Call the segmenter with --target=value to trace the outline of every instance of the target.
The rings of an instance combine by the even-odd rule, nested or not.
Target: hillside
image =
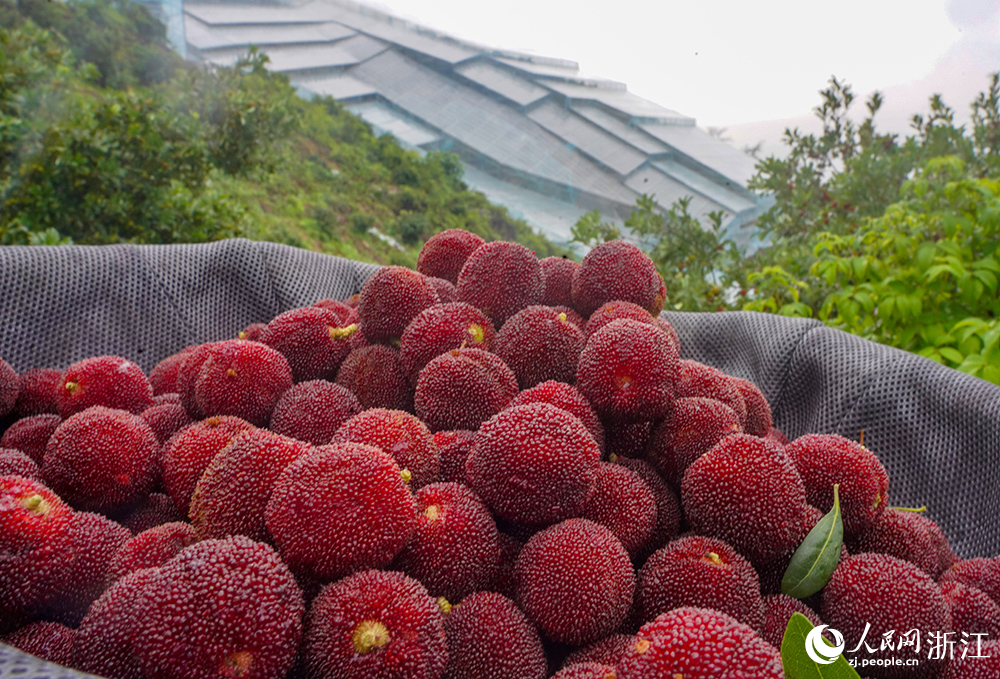
[[[376,137],[370,128],[328,97],[304,102],[284,77],[266,71],[266,54],[252,54],[234,68],[210,71],[183,61],[167,47],[164,27],[141,5],[121,0],[87,0],[71,3],[0,0],[0,203],[0,243],[169,243],[202,241],[237,236],[278,242],[366,261],[414,265],[421,244],[435,231],[462,227],[489,239],[517,240],[543,257],[564,252],[462,182],[462,165],[453,153],[433,152],[422,157],[388,137]]]

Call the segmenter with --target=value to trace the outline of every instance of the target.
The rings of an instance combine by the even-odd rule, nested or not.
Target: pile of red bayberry
[[[754,384],[681,357],[678,336],[661,317],[665,285],[648,256],[623,240],[598,245],[578,264],[558,257],[539,260],[523,246],[446,230],[425,244],[416,271],[391,265],[376,272],[355,298],[293,309],[232,339],[186,347],[145,374],[130,360],[112,355],[85,359],[64,370],[15,371],[0,362],[0,494],[0,641],[64,665],[114,679],[277,678],[496,679],[773,678],[784,676],[777,646],[793,612],[832,626],[853,646],[865,631],[873,644],[891,629],[1000,635],[1000,558],[956,560],[940,528],[920,514],[890,508],[887,473],[871,450],[837,435],[807,435],[790,442],[773,427],[768,401]],[[779,592],[796,547],[833,506],[837,484],[844,539],[837,568],[821,592],[800,600]],[[1000,641],[986,641],[981,657],[940,661],[901,647],[895,655],[921,658],[920,666],[875,666],[870,676],[980,679],[1000,677]]]

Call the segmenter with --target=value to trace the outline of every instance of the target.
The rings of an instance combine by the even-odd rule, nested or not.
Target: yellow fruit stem
[[[437,603],[442,613],[446,615],[450,613],[452,609],[452,606],[448,600],[444,597],[437,597]]]
[[[70,395],[74,395],[79,389],[79,384],[75,382],[70,381],[70,382],[65,383],[64,388]]]
[[[354,649],[358,654],[363,655],[386,646],[390,642],[391,638],[388,630],[381,622],[370,620],[360,622],[352,633],[352,641]]]
[[[400,473],[401,477],[405,484],[409,484],[412,478],[411,472],[407,469],[402,469]]]
[[[439,519],[440,513],[440,507],[437,505],[430,505],[424,510],[424,514],[430,521],[435,522]]]
[[[352,324],[342,328],[338,327],[329,327],[329,335],[332,340],[340,340],[348,338],[360,329],[357,323]]]
[[[231,654],[226,657],[223,662],[224,666],[223,671],[225,676],[230,676],[239,678],[244,677],[250,674],[253,663],[253,655],[247,651],[240,651]]]
[[[43,516],[49,512],[49,504],[41,495],[36,493],[22,500],[21,505],[26,509],[34,514]]]
[[[706,555],[706,559],[717,565],[722,565],[723,563],[722,559],[716,552],[710,552]]]
[[[473,343],[478,344],[483,342],[485,338],[485,333],[483,328],[481,325],[473,323],[468,327],[468,334],[471,336]]]
[[[234,369],[231,368],[227,369],[226,374],[230,377],[237,377],[237,373]]]

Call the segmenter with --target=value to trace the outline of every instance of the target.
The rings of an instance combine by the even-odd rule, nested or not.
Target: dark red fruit
[[[380,409],[369,409],[355,416],[343,424],[333,437],[332,443],[360,443],[380,448],[392,457],[401,470],[406,470],[410,477],[409,485],[414,490],[437,481],[440,467],[440,454],[429,429],[416,417],[404,411]]]
[[[646,451],[650,441],[655,422],[649,420],[633,423],[623,423],[608,419],[602,420],[605,432],[605,447],[608,457],[626,457],[638,459],[643,459],[646,455]]]
[[[43,460],[48,441],[51,436],[62,421],[61,416],[46,413],[26,417],[16,421],[6,430],[0,440],[0,447],[19,450],[40,465]]]
[[[194,391],[194,385],[202,367],[208,356],[211,349],[215,343],[206,343],[192,347],[184,356],[177,371],[175,386],[182,403],[194,419],[202,419],[207,416],[196,401]]]
[[[132,537],[115,552],[108,567],[107,578],[108,585],[135,571],[146,568],[155,568],[161,566],[178,554],[182,550],[196,542],[197,538],[190,524],[182,522],[173,522],[151,528]]]
[[[141,503],[125,516],[118,519],[122,525],[126,527],[133,536],[151,528],[168,523],[183,521],[187,521],[187,516],[178,510],[171,498],[162,493],[152,493]]]
[[[165,442],[179,430],[196,422],[180,403],[162,403],[149,407],[139,415],[150,427],[161,445]]]
[[[15,631],[0,637],[0,642],[42,659],[67,667],[71,665],[73,656],[74,630],[62,624],[53,622],[33,622]]]
[[[616,679],[617,675],[614,667],[610,665],[592,662],[586,662],[582,663],[577,663],[566,667],[552,676],[552,679]]]
[[[160,446],[153,431],[142,418],[127,411],[94,406],[70,417],[59,425],[49,440],[41,467],[42,476],[48,486],[77,509],[88,511],[110,512],[140,501],[152,490],[159,464]]]
[[[784,679],[782,663],[778,650],[756,635],[754,630],[723,613],[709,609],[685,607],[671,611],[642,626],[637,636],[637,641],[617,669],[619,679],[646,679],[650,677],[697,679]]]
[[[260,341],[278,351],[286,358],[291,368],[294,382],[298,383],[313,380],[332,380],[343,361],[350,352],[349,338],[358,328],[350,308],[343,314],[317,307],[305,307],[289,310],[275,317],[260,336]]]
[[[445,616],[444,626],[447,637],[449,662],[441,679],[506,679],[513,677],[528,679],[544,679],[547,675],[547,667],[542,644],[537,631],[512,600],[496,592],[479,592],[466,597]]]
[[[488,509],[476,495],[464,485],[453,483],[435,483],[420,489],[416,494],[418,513],[415,534],[395,559],[394,567],[419,580],[433,596],[457,602],[473,592],[488,589],[496,578],[500,559],[500,544],[495,522]]]
[[[575,262],[564,257],[547,257],[539,261],[541,269],[543,282],[543,295],[541,303],[550,306],[573,306],[572,285],[573,279],[580,265]]]
[[[146,569],[131,574],[113,584],[90,608],[77,630],[74,641],[72,666],[83,671],[114,679],[145,679],[133,650],[132,643],[146,610],[142,604],[143,592],[156,575],[157,569]]]
[[[756,630],[762,630],[764,621],[764,608],[757,574],[751,564],[730,546],[721,540],[689,535],[675,540],[649,557],[639,572],[637,589],[641,607],[641,620],[647,622],[675,608],[688,607],[710,608],[724,613]]]
[[[699,397],[714,399],[720,401],[731,408],[736,413],[742,427],[746,421],[747,413],[747,407],[733,379],[724,373],[714,368],[692,360],[680,360],[676,392],[676,398]]]
[[[150,371],[148,379],[154,395],[178,392],[177,380],[183,363],[189,353],[199,345],[190,345],[179,352],[163,359]]]
[[[585,342],[583,333],[569,321],[567,315],[547,306],[533,305],[520,310],[506,321],[497,336],[494,351],[514,372],[522,389],[527,389],[548,380],[570,383],[575,381],[577,364]]]
[[[4,418],[11,412],[12,412],[17,401],[20,390],[20,383],[18,374],[7,362],[0,358],[0,418]]]
[[[239,536],[223,540],[209,540],[190,546],[157,570],[143,592],[138,628],[132,641],[134,652],[147,679],[192,679],[206,677],[239,677],[243,679],[280,679],[286,675],[294,663],[302,633],[303,598],[295,579],[271,547]]]
[[[790,619],[794,613],[800,613],[808,618],[815,627],[823,624],[817,613],[812,610],[801,601],[781,593],[764,596],[763,598],[765,613],[764,625],[761,634],[762,638],[776,648],[780,649],[782,641]]]
[[[413,319],[403,333],[400,346],[400,358],[411,383],[415,386],[421,370],[433,359],[451,350],[466,347],[493,351],[496,334],[493,324],[485,314],[471,305],[463,303],[449,303],[434,306],[424,310]]]
[[[677,535],[681,519],[681,512],[680,503],[675,493],[646,461],[620,457],[613,462],[630,470],[638,475],[649,489],[656,503],[656,523],[652,534],[646,546],[641,552],[637,562],[645,561],[643,557],[662,547]]]
[[[466,483],[465,470],[466,462],[474,442],[475,432],[470,430],[455,430],[453,431],[441,431],[434,434],[433,439],[439,450],[440,459],[439,482],[451,482]]]
[[[266,541],[265,510],[276,480],[293,461],[313,451],[309,444],[259,429],[239,434],[214,457],[199,480],[192,496],[189,513],[193,527],[199,538],[222,538],[234,535],[243,535],[259,541]]]
[[[746,433],[764,438],[773,427],[770,405],[761,390],[753,383],[744,379],[732,377],[730,379],[735,385],[747,408],[747,415],[744,427]]]
[[[481,246],[470,255],[463,267],[457,281],[458,300],[479,308],[493,321],[496,327],[502,326],[506,320],[525,307],[541,302],[544,291],[541,267],[533,252],[516,242],[494,241]]]
[[[983,591],[1000,605],[1000,556],[991,558],[975,558],[959,561],[941,574],[939,582],[943,583],[948,582],[956,582],[970,586]]]
[[[413,389],[408,380],[398,350],[382,345],[371,345],[354,349],[346,358],[336,376],[336,383],[346,388],[356,396],[363,409],[374,408],[383,408],[412,412],[414,407]]]
[[[585,331],[586,321],[576,310],[574,310],[571,306],[557,305],[551,307],[559,313],[566,314],[567,320],[581,330],[586,337],[586,333]]]
[[[673,487],[679,487],[685,472],[692,463],[714,447],[725,437],[743,431],[736,413],[722,402],[712,399],[696,397],[676,398],[671,411],[655,428],[646,451],[646,458]]]
[[[427,276],[427,280],[436,293],[441,304],[451,303],[457,301],[457,287],[451,282],[442,278],[433,277]]]
[[[440,302],[433,287],[423,275],[402,266],[388,266],[380,269],[366,281],[361,290],[358,307],[361,331],[370,343],[389,344],[398,343],[407,325],[423,310]]]
[[[636,635],[613,634],[589,644],[570,653],[564,661],[563,668],[576,663],[591,662],[617,666],[634,645],[637,639]]]
[[[890,555],[913,563],[936,579],[940,573],[939,569],[940,557],[936,546],[932,541],[925,524],[928,520],[917,513],[887,508],[879,514],[871,527],[854,539],[846,541],[851,553],[872,552]]]
[[[625,319],[634,320],[649,325],[655,325],[655,318],[648,310],[637,304],[619,300],[615,300],[606,303],[595,309],[588,319],[585,328],[585,334],[588,338],[595,332],[614,320]]]
[[[19,390],[16,402],[12,412],[13,418],[18,419],[45,413],[58,413],[56,398],[56,389],[62,377],[62,371],[55,369],[37,369],[24,372],[18,378]]]
[[[267,327],[267,324],[261,323],[251,323],[243,330],[237,334],[237,339],[261,342],[263,334]]]
[[[983,640],[980,645],[974,640],[970,640],[967,655],[963,659],[957,652],[955,658],[949,662],[939,679],[993,679],[1000,675],[1000,640]]]
[[[633,302],[653,314],[658,314],[663,304],[660,287],[661,279],[652,260],[636,246],[620,240],[601,243],[586,255],[574,277],[572,285],[573,306],[584,316],[590,316],[599,306],[614,300]]]
[[[784,446],[788,445],[790,442],[786,435],[778,429],[772,427],[764,438]]]
[[[362,411],[362,407],[357,398],[346,387],[323,380],[314,380],[297,384],[283,394],[277,403],[271,417],[270,429],[275,433],[290,437],[316,445],[324,445],[330,442],[338,429],[348,420]]]
[[[469,256],[477,249],[485,243],[482,238],[470,232],[460,229],[449,229],[435,234],[424,244],[418,257],[417,270],[425,275],[444,279],[453,283],[457,283],[460,272]]]
[[[604,431],[600,420],[589,403],[576,388],[566,383],[550,380],[520,392],[507,406],[511,407],[533,403],[547,403],[565,410],[579,419],[593,436],[599,447],[603,450],[605,441]]]
[[[324,588],[311,606],[303,651],[308,676],[317,679],[350,677],[439,679],[449,658],[441,611],[438,605],[419,582],[401,573],[372,570],[365,570],[349,576]]]
[[[723,540],[756,564],[766,564],[798,546],[807,510],[805,491],[801,480],[790,459],[780,448],[762,439],[745,434],[737,434],[726,438],[688,467],[681,485],[681,497],[685,515],[693,531],[699,534]]]
[[[39,469],[37,464],[29,457],[20,451],[15,449],[5,448],[0,448],[0,476],[4,476],[17,475],[31,480],[40,482]]]
[[[570,519],[538,533],[529,540],[518,557],[516,565],[518,600],[527,616],[552,640],[577,645],[594,641],[612,632],[625,618],[632,603],[636,579],[626,550],[608,529],[585,519]]]
[[[10,623],[26,613],[33,614],[45,600],[55,594],[72,573],[76,551],[75,546],[78,519],[70,507],[44,485],[18,476],[1,476],[0,481],[0,554],[4,555],[3,566],[0,570],[0,630],[6,631]]]
[[[956,582],[943,582],[940,587],[949,610],[953,630],[970,634],[984,633],[989,638],[996,638],[1000,633],[1000,606],[984,593],[972,587]]]
[[[632,557],[636,557],[646,549],[653,535],[657,520],[657,506],[652,492],[639,475],[622,466],[600,461],[597,471],[595,489],[580,517],[593,521],[609,529],[622,544]]]
[[[866,553],[852,556],[841,561],[822,593],[822,615],[824,622],[843,634],[848,652],[844,655],[849,659],[855,655],[849,652],[858,646],[866,632],[868,645],[876,648],[872,654],[862,645],[858,653],[863,659],[899,659],[902,663],[868,668],[867,672],[873,676],[894,679],[934,676],[944,664],[925,655],[915,653],[913,646],[901,645],[892,650],[879,647],[878,640],[892,629],[902,635],[913,629],[919,630],[920,637],[933,632],[946,632],[951,630],[947,604],[942,593],[931,577],[909,562],[882,554]],[[919,666],[910,666],[905,663],[914,659],[919,660]]]
[[[453,350],[434,359],[422,370],[418,379],[414,401],[416,413],[433,432],[444,430],[464,429],[475,430],[484,422],[505,408],[517,393],[517,380],[513,373],[499,357],[483,350],[466,348]]]
[[[401,471],[391,457],[379,448],[353,443],[342,443],[324,446],[290,464],[277,480],[265,514],[267,529],[284,559],[295,572],[323,580],[332,580],[365,568],[378,568],[388,565],[410,539],[416,526],[417,516],[416,502],[402,478]]]
[[[211,346],[194,382],[193,389],[194,398],[200,411],[206,416],[229,415],[239,417],[257,426],[266,426],[276,403],[283,393],[292,386],[292,372],[287,360],[281,353],[261,343],[242,340],[228,340]]]
[[[219,416],[206,419],[179,432],[166,442],[163,449],[163,479],[166,490],[180,512],[187,517],[191,497],[198,481],[212,460],[237,434],[255,429],[251,424],[237,417]]]
[[[624,319],[613,321],[590,336],[580,356],[577,374],[577,387],[590,402],[600,417],[621,422],[638,422],[663,417],[668,411],[674,396],[679,357],[676,349],[660,329],[631,320]]]
[[[785,446],[785,450],[795,465],[805,485],[808,502],[824,512],[829,511],[833,504],[833,485],[839,484],[839,493],[845,536],[849,540],[869,530],[888,506],[888,476],[883,466],[871,451],[861,446],[856,442],[834,434],[801,436]]]
[[[136,415],[153,405],[153,391],[146,376],[137,364],[119,356],[101,356],[82,360],[70,366],[64,373],[56,389],[56,400],[59,413],[64,419],[93,406],[103,406],[108,408],[125,410]]]
[[[518,539],[508,534],[500,532],[498,534],[500,549],[499,565],[496,577],[489,590],[503,595],[511,599],[516,598],[516,585],[515,566],[517,557],[523,547],[524,543]]]
[[[552,524],[580,514],[594,492],[600,456],[600,451],[594,439],[579,420],[564,410],[544,403],[535,403],[506,409],[484,424],[480,429],[466,465],[466,479],[473,489],[500,518],[517,523],[540,526]]]

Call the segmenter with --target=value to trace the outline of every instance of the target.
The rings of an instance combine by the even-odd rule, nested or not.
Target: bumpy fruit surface
[[[440,302],[433,287],[423,275],[401,266],[388,266],[380,269],[366,281],[361,290],[358,307],[361,330],[368,342],[397,345],[407,325],[423,310]]]
[[[332,443],[359,443],[378,447],[390,455],[400,468],[408,471],[410,478],[409,484],[412,490],[416,490],[438,480],[440,465],[440,453],[432,435],[426,425],[413,415],[402,411],[375,408],[364,411],[346,421],[333,436]]]
[[[546,306],[532,305],[516,313],[506,321],[497,336],[494,351],[514,372],[522,389],[528,389],[544,381],[574,382],[576,375],[577,364],[585,341],[583,334],[568,318],[566,314]]]
[[[67,368],[56,388],[56,402],[59,413],[64,419],[93,406],[102,406],[114,409],[121,409],[136,414],[153,405],[153,390],[145,374],[137,364],[119,356],[101,356],[82,360]]]
[[[496,338],[496,330],[487,316],[477,308],[465,303],[449,303],[434,306],[424,310],[413,319],[403,333],[400,345],[400,358],[411,383],[416,385],[420,372],[430,361],[444,353],[464,346],[491,351]]]
[[[444,622],[448,644],[449,662],[442,679],[506,679],[511,676],[526,679],[544,679],[547,674],[543,647],[537,631],[512,600],[496,592],[479,592],[468,596],[451,609]]]
[[[417,382],[414,403],[417,415],[435,432],[444,430],[463,429],[476,430],[485,421],[505,408],[518,392],[516,376],[497,355],[478,349],[465,348],[453,350],[430,361],[421,372]]]
[[[323,380],[313,380],[297,384],[283,394],[277,403],[271,417],[270,427],[271,431],[316,445],[324,445],[330,442],[338,429],[347,421],[362,411],[362,406],[356,397],[346,387]]]
[[[198,408],[205,416],[226,415],[239,417],[257,426],[266,426],[276,403],[283,393],[292,387],[292,372],[287,360],[280,352],[261,343],[242,340],[229,340],[211,345],[193,383],[193,396]]]
[[[583,316],[589,316],[601,305],[614,300],[633,302],[653,314],[658,314],[663,305],[663,297],[660,289],[661,279],[652,260],[636,246],[620,240],[602,243],[590,251],[584,258],[574,277],[572,287],[573,305]]]
[[[425,243],[420,252],[417,263],[417,270],[425,275],[444,279],[453,283],[457,283],[459,274],[467,259],[476,249],[485,244],[484,240],[475,234],[461,229],[449,229],[435,234]]]
[[[534,253],[522,245],[510,242],[494,241],[481,246],[470,255],[460,272],[457,284],[458,299],[480,309],[490,317],[496,327],[501,327],[506,320],[525,307],[540,303],[544,292],[541,267]]]

